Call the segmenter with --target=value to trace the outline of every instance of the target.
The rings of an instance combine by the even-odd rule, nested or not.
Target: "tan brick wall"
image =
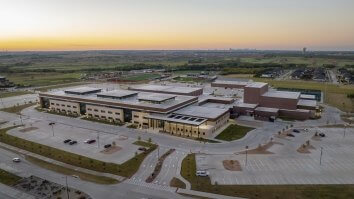
[[[111,120],[120,121],[124,122],[124,114],[122,109],[111,108],[102,106],[88,105],[86,105],[86,114],[87,116],[102,119],[106,119]]]
[[[49,101],[50,103],[49,108],[52,110],[64,112],[69,113],[76,114],[80,114],[80,109],[79,104],[80,103],[57,100],[50,99]]]

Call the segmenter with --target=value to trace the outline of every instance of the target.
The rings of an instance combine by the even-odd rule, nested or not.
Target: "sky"
[[[0,0],[0,50],[18,51],[27,50],[122,50],[175,49],[242,49],[246,48],[255,49],[299,50],[306,46],[309,50],[354,50],[354,0],[349,0]]]

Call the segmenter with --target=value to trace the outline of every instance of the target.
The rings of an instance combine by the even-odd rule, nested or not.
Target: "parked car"
[[[146,151],[148,150],[144,147],[139,147],[138,150],[142,151]]]
[[[73,140],[69,139],[67,139],[62,142],[65,143],[65,144],[71,142]]]
[[[87,143],[87,144],[91,144],[96,142],[96,140],[92,139],[93,140],[89,140]]]
[[[55,125],[55,122],[50,122],[49,125]]]
[[[75,175],[72,175],[73,178],[77,178],[78,180],[79,176]]]
[[[321,137],[325,137],[325,134],[323,133],[319,133],[320,138]]]
[[[89,144],[95,143],[97,141],[94,139],[88,139],[84,141],[84,143]]]
[[[199,171],[201,170],[197,171],[196,172],[196,176],[206,177],[209,176],[209,172],[205,171]]]
[[[70,141],[69,144],[72,145],[77,144],[77,141],[73,140],[74,141]]]
[[[293,134],[289,133],[286,135],[289,137],[295,137]]]
[[[293,129],[293,132],[298,133],[299,133],[301,132],[297,129]]]
[[[22,161],[19,159],[21,158],[13,158],[12,161],[17,163]]]
[[[105,147],[103,148],[109,148],[113,145],[109,144],[107,144],[103,146]]]

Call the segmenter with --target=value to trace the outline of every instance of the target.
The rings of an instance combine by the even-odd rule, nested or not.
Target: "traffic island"
[[[156,177],[157,177],[160,172],[162,168],[163,163],[166,158],[176,150],[174,149],[169,149],[168,151],[159,158],[154,170],[152,174],[150,174],[150,175],[146,180],[147,183],[149,183],[153,182]]]

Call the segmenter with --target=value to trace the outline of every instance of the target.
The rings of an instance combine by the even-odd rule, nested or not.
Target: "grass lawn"
[[[52,89],[56,89],[68,87],[75,86],[86,85],[89,83],[83,82],[72,82],[74,83],[61,84],[49,86],[45,86],[35,89],[37,91],[46,92]]]
[[[173,187],[185,189],[186,188],[186,184],[178,178],[174,177],[173,178],[170,182],[170,186]]]
[[[144,73],[144,74],[128,75],[130,76],[123,77],[123,80],[135,81],[139,81],[150,80],[154,78],[159,77],[160,75],[152,73]]]
[[[80,179],[91,182],[99,184],[114,184],[119,183],[119,181],[113,178],[102,176],[95,175],[83,172],[78,171],[48,162],[31,156],[26,156],[26,160],[43,168],[59,173],[70,176],[73,175],[79,176]]]
[[[157,148],[157,145],[151,144],[151,146],[148,150],[141,153],[121,164],[117,164],[108,162],[105,162],[73,153],[55,148],[30,141],[7,134],[6,132],[15,127],[8,127],[10,128],[0,129],[0,141],[7,144],[47,157],[61,162],[95,171],[109,173],[125,177],[130,177],[136,173],[146,156]]]
[[[125,124],[124,123],[114,122],[108,121],[110,120],[101,119],[97,119],[93,117],[82,117],[81,119],[89,121],[101,123],[106,124],[113,125],[117,125],[121,126]]]
[[[13,113],[20,114],[20,112],[24,109],[35,105],[37,103],[28,103],[26,104],[20,105],[6,108],[0,109],[0,111],[8,112],[9,113]]]
[[[153,144],[148,142],[142,141],[139,140],[139,141],[134,142],[133,144],[141,146],[150,148],[156,146]]]
[[[22,178],[18,176],[1,169],[0,170],[0,183],[10,186],[14,185],[15,183],[21,179]]]
[[[9,97],[18,96],[27,94],[31,94],[34,92],[26,91],[15,91],[11,92],[0,92],[0,98],[4,98]]]
[[[284,198],[291,199],[311,199],[315,198],[328,199],[336,198],[339,199],[354,198],[354,185],[212,185],[209,177],[197,177],[195,174],[196,171],[195,154],[189,154],[182,162],[181,174],[184,178],[190,182],[193,190],[225,195],[239,197],[254,199],[280,199]]]
[[[25,73],[10,73],[5,75],[9,80],[17,84],[20,84],[34,86],[43,86],[59,84],[75,82],[80,81],[80,76],[81,78],[82,73],[75,72],[71,73],[48,72],[27,72]]]
[[[195,78],[191,77],[176,77],[172,79],[177,81],[184,82],[204,82],[204,80],[202,79],[200,79],[196,77]]]
[[[239,139],[243,137],[250,131],[254,129],[254,128],[242,126],[235,124],[231,124],[225,129],[217,136],[214,138],[217,139],[227,141],[231,141]]]

